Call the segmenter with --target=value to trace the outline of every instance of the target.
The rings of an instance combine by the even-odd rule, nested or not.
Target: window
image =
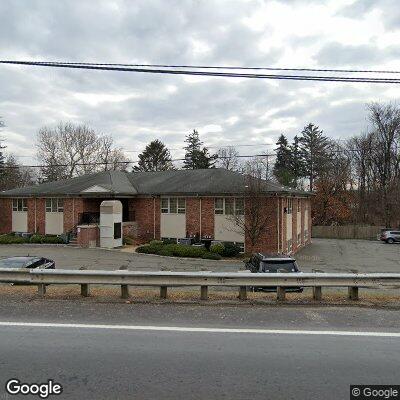
[[[161,212],[164,213],[168,213],[169,211],[169,199],[167,198],[162,198],[161,201]]]
[[[185,214],[186,210],[186,202],[185,198],[174,198],[170,197],[172,198],[162,198],[161,201],[161,213],[166,214]]]
[[[225,198],[225,214],[228,215],[233,215],[234,213],[234,199],[232,198]]]
[[[63,204],[63,199],[55,198],[50,198],[46,199],[46,212],[62,212],[64,211]]]
[[[215,214],[224,214],[224,199],[222,198],[216,198],[215,201]]]
[[[244,199],[242,198],[215,198],[215,214],[220,215],[244,215]]]
[[[292,251],[292,239],[289,239],[287,242],[287,251],[288,253]]]
[[[238,215],[244,215],[244,199],[242,198],[236,198],[235,201],[235,214]]]
[[[186,204],[185,199],[183,198],[178,198],[178,206],[177,211],[178,209],[178,214],[185,214]]]
[[[293,201],[294,200],[290,198],[288,199],[287,200],[287,214],[292,214]]]
[[[297,212],[301,212],[301,199],[297,199]]]
[[[27,211],[27,200],[25,199],[13,199],[13,211]]]
[[[120,239],[122,236],[122,226],[121,222],[117,222],[119,223],[114,223],[114,239]]]
[[[297,235],[297,243],[300,244],[301,242],[301,235],[299,232]]]
[[[306,241],[308,238],[308,230],[304,230],[304,237]]]

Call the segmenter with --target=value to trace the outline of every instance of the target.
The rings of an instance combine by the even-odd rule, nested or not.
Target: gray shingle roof
[[[45,183],[37,185],[0,192],[0,197],[8,197],[27,196],[31,197],[46,196],[81,196],[85,197],[98,196],[104,197],[146,195],[187,195],[196,194],[200,195],[219,194],[240,194],[246,191],[247,178],[241,174],[223,169],[201,169],[197,170],[177,170],[153,172],[138,172],[132,173],[117,171],[107,171],[59,181]],[[289,194],[310,195],[310,193],[290,189],[270,181],[262,180],[262,187],[266,193],[276,193]]]

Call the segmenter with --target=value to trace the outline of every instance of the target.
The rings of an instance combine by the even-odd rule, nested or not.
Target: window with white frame
[[[46,201],[46,212],[63,212],[64,210],[63,203],[63,199],[59,198],[47,198]]]
[[[161,198],[161,213],[166,214],[185,214],[186,212],[186,200],[187,199],[183,198],[169,197],[171,198]]]
[[[244,215],[244,198],[236,198],[230,197],[228,198],[215,198],[215,206],[214,210],[216,215]]]
[[[292,239],[288,239],[287,244],[287,251],[288,253],[292,251]]]
[[[304,230],[304,237],[306,241],[308,238],[308,230],[306,230],[308,229]]]
[[[13,204],[12,202],[13,210],[14,211],[27,211],[27,199],[24,199],[20,198],[18,199],[13,199]]]
[[[293,199],[289,198],[287,200],[287,214],[292,214],[293,203]]]

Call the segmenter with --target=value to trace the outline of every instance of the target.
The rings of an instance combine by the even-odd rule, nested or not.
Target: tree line
[[[353,136],[345,140],[335,140],[325,135],[322,129],[314,123],[307,124],[291,141],[282,133],[278,139],[274,154],[267,154],[242,161],[236,148],[231,146],[221,148],[214,153],[201,141],[199,132],[195,129],[186,135],[184,148],[185,154],[182,160],[173,160],[169,149],[160,139],[152,140],[139,155],[134,167],[121,148],[116,147],[111,136],[98,134],[88,126],[66,122],[53,127],[42,127],[37,134],[37,159],[42,168],[34,170],[20,166],[14,156],[5,153],[5,141],[0,139],[0,191],[33,183],[64,179],[105,170],[142,171],[160,171],[180,168],[189,169],[212,168],[217,167],[276,181],[283,185],[296,189],[313,191],[313,223],[319,225],[345,224],[349,223],[400,226],[399,203],[400,195],[400,108],[395,104],[384,104],[372,103],[367,105],[368,127],[365,132]],[[0,128],[5,125],[0,118]]]

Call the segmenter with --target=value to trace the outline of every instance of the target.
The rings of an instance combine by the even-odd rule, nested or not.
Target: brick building
[[[234,242],[240,245],[246,252],[255,251],[266,251],[276,253],[293,253],[311,241],[311,222],[310,193],[290,189],[269,181],[258,180],[262,198],[263,215],[268,216],[268,227],[258,238],[256,244],[252,245],[248,235],[236,225],[232,215],[248,218],[248,208],[251,198],[248,189],[249,178],[237,173],[221,169],[209,169],[205,170],[183,170],[131,173],[115,171],[108,171],[80,177],[0,192],[0,233],[23,232],[46,234],[60,234],[74,231],[78,225],[98,223],[100,204],[105,199],[119,199],[123,206],[123,233],[135,238],[138,243],[143,243],[153,239],[195,237]]]

